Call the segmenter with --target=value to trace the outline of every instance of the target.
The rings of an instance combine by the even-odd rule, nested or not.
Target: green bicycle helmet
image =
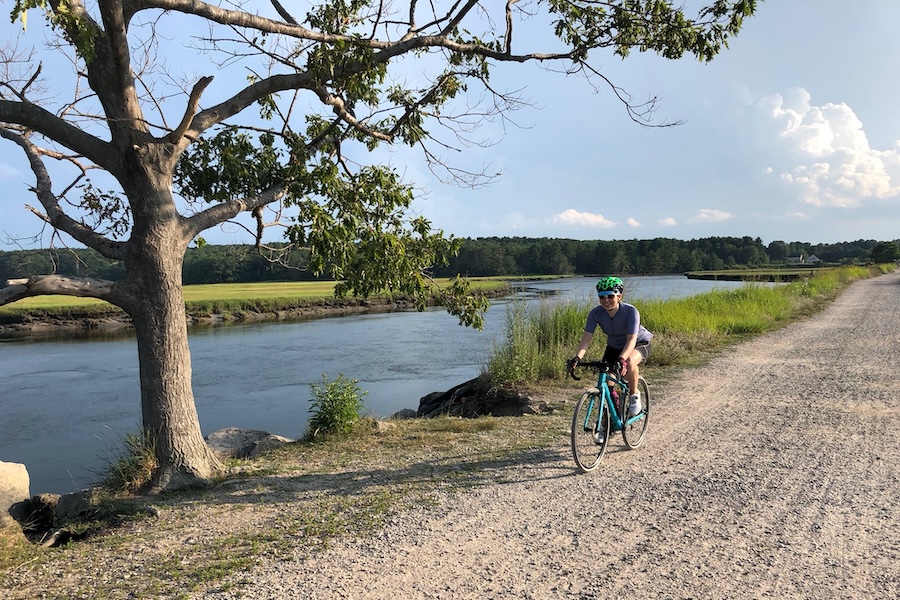
[[[603,296],[617,294],[622,294],[624,290],[624,282],[618,277],[610,276],[601,278],[596,285],[596,288],[598,295]]]

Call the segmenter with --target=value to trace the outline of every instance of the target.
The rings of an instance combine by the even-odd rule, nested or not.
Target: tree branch
[[[278,0],[270,0],[273,6],[281,17],[288,23],[294,25],[299,25],[299,24],[290,13],[287,12]]]
[[[29,130],[35,131],[48,138],[87,158],[115,175],[121,172],[121,157],[113,150],[111,145],[60,118],[43,108],[31,102],[0,100],[0,122],[20,125]]]
[[[192,90],[184,115],[181,122],[173,132],[169,134],[168,139],[170,143],[178,143],[188,130],[195,114],[200,101],[200,97],[205,89],[213,80],[213,76],[207,76],[201,78],[195,85]]]
[[[507,55],[511,54],[512,39],[513,31],[512,8],[519,0],[508,0],[506,6],[506,29],[504,38],[504,50]]]
[[[277,185],[269,188],[253,198],[229,201],[214,205],[184,220],[184,226],[185,238],[189,240],[197,236],[203,231],[233,218],[243,211],[254,211],[280,199],[285,196],[286,190],[284,185]]]
[[[125,247],[124,243],[113,241],[97,233],[89,227],[69,217],[60,206],[57,198],[52,191],[51,179],[41,158],[39,150],[24,136],[4,128],[0,128],[0,137],[14,142],[22,148],[28,159],[32,170],[36,178],[36,184],[33,190],[46,211],[46,215],[38,215],[44,220],[55,228],[64,232],[71,236],[76,240],[95,250],[105,257],[118,260],[124,259]]]
[[[113,294],[116,283],[111,281],[85,277],[74,277],[58,275],[42,275],[23,279],[8,280],[5,287],[0,289],[0,306],[5,305],[29,297],[44,295],[61,295],[96,298],[112,302]]]

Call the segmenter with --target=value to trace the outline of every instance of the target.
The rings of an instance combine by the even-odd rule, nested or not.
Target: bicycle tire
[[[571,430],[571,448],[576,465],[584,472],[593,471],[600,463],[604,455],[609,442],[610,416],[608,409],[601,394],[594,391],[586,391],[576,405],[573,415]]]
[[[640,446],[645,437],[649,423],[651,401],[648,386],[644,378],[639,376],[637,385],[641,398],[642,409],[638,416],[639,419],[623,426],[622,433],[625,444],[632,450]],[[626,423],[635,417],[625,417]]]

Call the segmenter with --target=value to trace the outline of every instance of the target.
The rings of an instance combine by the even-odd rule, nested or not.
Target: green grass
[[[367,393],[358,386],[358,381],[347,378],[341,372],[335,379],[329,380],[327,376],[323,374],[321,384],[311,384],[313,397],[309,410],[311,415],[308,421],[306,437],[312,439],[326,435],[343,435],[350,434],[361,417],[365,407],[363,398]]]

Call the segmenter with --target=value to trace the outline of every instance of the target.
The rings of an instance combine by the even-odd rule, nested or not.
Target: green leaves
[[[208,140],[203,140],[186,151],[177,165],[175,172],[175,188],[180,195],[192,201],[221,202],[255,196],[272,185],[283,181],[285,176],[281,160],[285,153],[283,148],[276,147],[276,137],[270,133],[262,134],[256,139],[234,127],[227,127]]]
[[[16,0],[10,16],[12,22],[20,19],[25,30],[27,23],[27,11],[33,9],[41,9],[54,29],[62,29],[72,44],[77,54],[87,62],[91,61],[96,54],[94,43],[96,37],[100,32],[89,19],[71,11],[67,0],[59,0],[54,8],[48,0]]]
[[[336,141],[329,138],[330,124],[322,120],[310,119],[309,133],[322,141],[312,154],[301,136],[289,135],[279,138],[270,133],[259,134],[256,138],[235,128],[225,128],[209,140],[198,143],[183,156],[176,169],[176,188],[181,195],[193,201],[219,202],[254,197],[271,185],[284,185],[288,191],[283,204],[296,209],[296,215],[287,230],[288,240],[297,247],[307,249],[305,267],[316,275],[336,280],[335,295],[362,297],[387,294],[411,300],[420,311],[436,298],[465,325],[481,328],[488,303],[484,297],[472,293],[466,281],[458,278],[446,289],[437,288],[430,276],[431,268],[447,265],[450,257],[458,253],[460,241],[434,230],[427,219],[408,215],[414,193],[393,169],[382,165],[364,166],[352,171],[348,163],[335,160]]]
[[[352,432],[355,424],[360,418],[365,407],[363,398],[368,394],[358,386],[358,380],[350,380],[341,373],[333,380],[329,380],[327,376],[323,375],[321,384],[311,384],[313,396],[310,407],[311,416],[307,424],[307,438],[313,439],[330,434],[346,435]]]
[[[573,50],[573,58],[582,61],[587,59],[588,52],[595,48],[613,48],[614,53],[624,58],[634,49],[642,52],[651,51],[669,59],[679,59],[685,54],[692,54],[702,62],[710,62],[727,44],[728,38],[737,34],[743,24],[743,19],[753,14],[756,8],[757,0],[717,0],[712,4],[700,9],[696,18],[688,18],[684,8],[666,0],[622,0],[616,3],[571,2],[567,0],[549,0],[548,5],[551,13],[559,16],[554,25],[555,35]]]
[[[429,221],[421,217],[408,220],[407,213],[413,198],[412,189],[401,182],[396,172],[384,166],[363,167],[358,173],[346,177],[327,160],[313,170],[310,179],[316,182],[318,201],[307,198],[290,200],[299,210],[295,224],[289,228],[288,235],[292,242],[310,249],[309,267],[314,273],[338,280],[334,293],[340,297],[349,295],[363,297],[385,293],[411,299],[419,310],[424,310],[434,294],[463,325],[483,326],[482,314],[487,308],[487,300],[472,294],[464,280],[458,280],[446,290],[436,289],[429,276],[430,269],[437,265],[446,265],[450,257],[458,252],[460,241],[433,230]]]

